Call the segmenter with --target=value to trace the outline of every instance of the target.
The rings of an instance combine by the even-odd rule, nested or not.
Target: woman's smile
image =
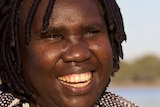
[[[62,76],[58,78],[59,81],[62,85],[62,89],[68,93],[68,94],[72,95],[76,95],[76,96],[80,95],[84,95],[90,93],[90,92],[94,87],[95,89],[96,84],[95,73],[91,71],[89,71],[87,72],[75,74],[71,74]]]
[[[76,87],[79,88],[85,87],[89,82],[91,80],[92,76],[92,72],[86,72],[86,73],[72,74],[67,75],[59,77],[58,76],[58,81],[59,79],[62,83],[76,88]]]

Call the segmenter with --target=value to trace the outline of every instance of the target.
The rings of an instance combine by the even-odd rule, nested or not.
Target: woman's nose
[[[89,59],[91,55],[89,48],[89,47],[82,43],[76,43],[78,44],[73,44],[67,48],[65,52],[63,54],[63,61],[66,62],[81,62]]]

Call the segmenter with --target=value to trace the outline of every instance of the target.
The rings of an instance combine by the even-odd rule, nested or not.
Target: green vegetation
[[[131,62],[123,61],[122,60],[121,65],[120,63],[121,69],[117,72],[119,73],[115,73],[115,77],[112,78],[112,82],[111,85],[116,86],[114,85],[123,86],[160,86],[160,58],[157,57],[153,55],[148,55],[141,58],[135,60]]]

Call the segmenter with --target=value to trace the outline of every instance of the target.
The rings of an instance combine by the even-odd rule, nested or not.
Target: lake
[[[135,103],[140,107],[160,107],[160,87],[158,88],[111,88],[109,89],[110,91],[119,95]]]

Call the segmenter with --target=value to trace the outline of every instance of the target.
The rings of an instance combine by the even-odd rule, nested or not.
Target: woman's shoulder
[[[11,107],[19,103],[20,102],[19,99],[15,98],[11,93],[5,93],[1,92],[0,97],[0,107]]]
[[[97,104],[95,107],[138,107],[138,106],[130,101],[127,100],[120,96],[110,92],[105,91],[102,96],[98,99]]]
[[[14,97],[14,95],[10,93],[5,93],[7,92],[3,93],[5,92],[0,92],[0,107],[29,107],[29,104],[28,103],[20,104],[20,100],[18,98]]]

